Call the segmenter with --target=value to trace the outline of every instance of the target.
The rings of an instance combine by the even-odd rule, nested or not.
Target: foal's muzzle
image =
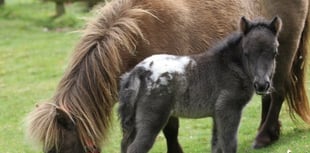
[[[267,94],[270,87],[270,81],[258,82],[260,81],[255,81],[254,83],[254,87],[256,92],[258,95],[262,95]]]

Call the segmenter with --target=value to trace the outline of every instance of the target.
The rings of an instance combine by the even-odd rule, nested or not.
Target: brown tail
[[[309,45],[310,29],[310,18],[309,11],[310,7],[308,7],[308,13],[307,17],[302,34],[298,50],[293,63],[290,82],[287,88],[289,89],[287,97],[288,104],[291,117],[295,120],[294,112],[298,114],[301,118],[303,120],[307,123],[310,124],[310,110],[307,95],[306,86],[305,88],[306,83],[305,79],[306,75],[306,66],[308,49]]]
[[[78,131],[83,144],[85,145],[87,141],[91,140],[95,145],[100,146],[106,137],[109,126],[110,126],[113,106],[117,99],[117,95],[118,79],[122,65],[122,61],[119,52],[131,52],[135,51],[136,44],[138,40],[143,40],[143,35],[138,25],[139,18],[146,15],[150,15],[149,12],[133,4],[133,0],[114,0],[98,10],[98,16],[89,22],[80,41],[75,50],[71,62],[59,84],[56,92],[54,96],[51,100],[54,105],[66,111],[70,116],[75,118]],[[40,133],[51,132],[48,134],[34,134],[38,132],[30,132],[30,136],[43,143],[44,148],[48,149],[58,141],[52,140],[48,136],[55,134],[56,136],[59,131],[55,130],[46,132],[55,120],[54,109],[50,108],[47,113],[37,113],[42,109],[36,109],[30,114],[29,127],[30,130],[44,130]],[[40,118],[50,118],[49,121],[44,122],[34,114],[46,115]],[[33,128],[40,123],[41,129]]]

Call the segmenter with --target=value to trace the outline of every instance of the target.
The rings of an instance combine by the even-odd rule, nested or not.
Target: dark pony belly
[[[211,117],[213,113],[214,107],[210,104],[212,103],[200,102],[197,101],[195,102],[190,103],[186,102],[177,102],[172,110],[172,116],[186,118],[200,118]]]

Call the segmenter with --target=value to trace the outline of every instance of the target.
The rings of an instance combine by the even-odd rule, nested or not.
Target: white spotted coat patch
[[[175,73],[182,74],[184,73],[187,66],[192,62],[194,63],[194,62],[190,57],[184,56],[179,56],[164,54],[160,54],[158,55],[154,55],[147,58],[137,65],[139,67],[143,67],[147,70],[151,71],[153,73],[151,74],[150,78],[153,82],[157,82],[162,85],[166,85],[168,84],[168,80],[167,79],[173,79],[171,74]],[[168,73],[168,78],[167,77],[167,76],[164,77],[161,75],[165,73]]]

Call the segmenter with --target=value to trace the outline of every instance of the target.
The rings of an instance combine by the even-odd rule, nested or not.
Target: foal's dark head
[[[250,75],[252,77],[253,81],[254,88],[257,94],[266,94],[270,90],[272,82],[272,78],[275,70],[275,62],[276,56],[278,53],[277,47],[278,49],[279,44],[277,39],[281,28],[282,23],[280,18],[276,17],[269,22],[252,22],[243,17],[242,16],[240,23],[240,27],[243,34],[242,44],[243,52],[243,60],[246,64]]]

